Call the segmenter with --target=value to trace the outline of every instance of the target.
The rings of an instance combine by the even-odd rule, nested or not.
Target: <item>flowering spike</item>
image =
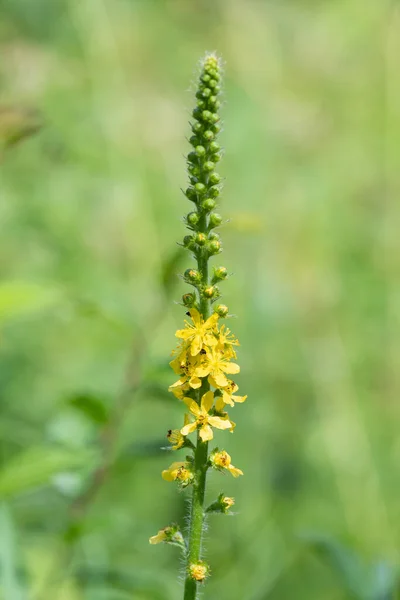
[[[187,540],[186,565],[184,600],[196,600],[199,583],[204,582],[210,571],[201,554],[205,512],[216,512],[227,514],[235,501],[222,493],[205,511],[204,504],[207,471],[211,468],[220,472],[229,472],[236,478],[243,472],[231,464],[231,457],[225,450],[208,452],[208,442],[214,438],[214,429],[233,432],[235,425],[225,408],[245,401],[246,396],[237,396],[238,385],[230,378],[241,370],[235,361],[238,341],[226,326],[218,320],[228,316],[228,307],[219,303],[212,311],[212,305],[220,296],[218,285],[227,279],[228,272],[225,266],[214,267],[213,272],[209,272],[209,259],[222,251],[221,238],[213,229],[222,224],[222,218],[215,210],[221,190],[221,175],[214,170],[222,155],[218,137],[221,127],[219,114],[221,85],[221,65],[215,54],[208,54],[202,62],[191,126],[193,134],[189,140],[191,149],[187,156],[187,165],[190,184],[185,193],[186,197],[195,204],[195,209],[187,214],[184,221],[190,233],[183,238],[183,246],[192,253],[198,265],[186,270],[183,276],[184,281],[193,286],[194,291],[183,295],[182,301],[187,317],[182,328],[177,331],[178,346],[169,365],[179,378],[168,388],[187,408],[183,428],[170,430],[167,436],[173,451],[188,447],[194,453],[184,461],[176,462],[162,472],[163,480],[176,482],[182,489],[192,484],[192,499]],[[166,528],[153,537],[151,543],[169,542],[170,531]]]

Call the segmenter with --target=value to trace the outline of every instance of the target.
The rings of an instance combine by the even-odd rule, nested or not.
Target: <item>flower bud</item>
[[[203,136],[206,141],[210,141],[214,139],[215,135],[214,134],[211,130],[206,130],[203,135]],[[210,145],[210,151],[211,149],[211,143]]]
[[[217,286],[212,285],[207,287],[203,290],[203,294],[206,298],[210,299],[218,295],[219,291],[217,287]]]
[[[214,162],[210,161],[206,161],[203,166],[204,171],[209,172],[213,171],[213,170],[215,166]]]
[[[192,146],[195,147],[200,144],[199,138],[195,135],[194,135],[190,137],[189,141]]]
[[[213,141],[212,141],[209,146],[209,148],[210,152],[215,153],[219,151],[220,150],[220,146],[217,142]]]
[[[209,212],[215,208],[216,204],[215,200],[214,200],[211,198],[207,198],[202,202],[201,207],[207,212]]]
[[[201,275],[197,270],[193,269],[187,269],[184,274],[184,279],[185,277],[186,281],[192,284],[197,284],[201,282]]]
[[[210,79],[209,83],[208,84],[210,88],[214,88],[215,90],[215,88],[218,84],[217,80],[215,79]]]
[[[218,173],[214,172],[213,174],[212,172],[209,178],[210,183],[214,185],[219,183],[221,179],[220,175]]]
[[[192,249],[194,248],[195,242],[194,236],[190,235],[186,235],[183,239],[183,244],[185,248]]]
[[[219,197],[220,191],[218,187],[210,187],[208,191],[208,195],[213,198]]]
[[[224,318],[228,315],[228,308],[227,306],[222,304],[218,304],[214,309],[214,312],[217,313],[219,317]]]
[[[201,95],[202,93],[202,97],[207,98],[211,96],[212,92],[210,88],[206,87],[202,90]]]
[[[196,299],[195,294],[191,293],[187,293],[182,296],[182,301],[185,306],[189,308],[191,308],[194,306]]]
[[[212,158],[214,162],[219,162],[221,159],[221,155],[220,153],[216,153],[212,155]]]
[[[186,220],[189,225],[194,226],[199,222],[200,217],[198,213],[196,212],[191,212],[186,216]]]
[[[220,120],[220,116],[216,113],[212,113],[211,118],[210,116],[210,120],[212,123],[216,123]]]
[[[189,163],[188,168],[189,173],[190,173],[194,176],[199,177],[200,175],[200,170],[198,166],[194,164]]]
[[[187,159],[188,163],[197,164],[198,162],[198,157],[195,152],[191,151],[187,156]]]
[[[202,246],[206,243],[207,239],[205,234],[200,232],[196,234],[195,241],[198,245]]]
[[[198,107],[197,107],[193,110],[192,115],[195,119],[201,119],[203,111]]]
[[[217,227],[221,224],[222,220],[222,218],[220,214],[216,213],[211,213],[209,221],[210,227]]]
[[[228,511],[235,503],[234,498],[225,496],[222,492],[216,501],[211,504],[206,510],[207,513],[212,513],[233,514]]]
[[[205,193],[206,191],[206,187],[203,183],[199,182],[197,183],[196,183],[194,187],[197,193],[201,195]]]
[[[202,130],[203,127],[201,123],[197,122],[194,122],[191,127],[193,132],[196,134],[199,134]]]
[[[221,250],[221,244],[218,240],[214,240],[210,242],[209,242],[208,246],[207,246],[209,254],[212,255],[218,254]]]
[[[227,267],[221,266],[215,269],[214,270],[214,275],[213,279],[214,279],[217,281],[226,279],[228,275],[228,272],[226,268]]]
[[[212,128],[215,133],[218,134],[221,130],[221,125],[217,123],[215,124],[214,124]]]
[[[186,189],[185,194],[188,199],[195,202],[197,198],[197,195],[195,189],[191,187],[190,187]]]
[[[203,112],[202,110],[201,117],[202,119],[207,122],[214,122],[213,112],[212,114],[212,112],[208,110],[204,110]]]
[[[204,147],[200,145],[198,145],[195,149],[196,155],[199,157],[201,157],[205,155],[206,151]]]
[[[205,73],[201,78],[203,82],[207,83],[209,82],[211,78],[209,74]]]
[[[220,241],[220,237],[218,233],[214,232],[210,232],[208,236],[208,239],[211,241],[215,240]]]

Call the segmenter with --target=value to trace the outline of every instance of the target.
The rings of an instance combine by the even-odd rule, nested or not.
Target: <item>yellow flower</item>
[[[175,462],[166,470],[162,470],[162,478],[167,481],[178,481],[184,486],[188,485],[192,482],[193,478],[193,474],[191,470],[188,462]]]
[[[158,544],[164,542],[179,546],[184,548],[184,540],[182,535],[177,525],[171,525],[173,526],[168,526],[162,529],[154,536],[150,537],[149,543],[153,545]]]
[[[231,345],[239,346],[240,344],[237,338],[234,337],[234,335],[226,325],[222,325],[218,333],[218,345],[223,347],[221,348],[223,348],[227,345],[228,346],[233,346]]]
[[[149,542],[149,543],[154,545],[157,544],[161,543],[167,540],[168,537],[166,532],[170,529],[170,527],[166,527],[158,532],[157,535],[150,537]]]
[[[178,429],[174,429],[176,430],[169,430],[167,434],[168,441],[172,444],[172,450],[177,450],[181,448],[185,445],[185,438]],[[184,416],[184,425],[187,425],[189,422],[189,417],[186,413]]]
[[[176,374],[180,375],[180,379],[169,387],[172,388],[184,386],[187,384],[194,389],[200,388],[202,382],[196,374],[195,376],[195,370],[200,364],[199,358],[191,356],[184,350],[180,355],[170,362],[170,365]]]
[[[225,509],[225,510],[229,510],[235,503],[235,502],[234,498],[230,497],[222,497],[221,499],[221,503]]]
[[[180,432],[180,430],[169,430],[167,436],[168,440],[172,445],[172,450],[177,450],[183,447],[185,443],[185,438]]]
[[[179,330],[176,333],[176,337],[184,340],[190,344],[190,351],[192,356],[197,356],[202,349],[203,345],[210,346],[216,345],[217,341],[214,335],[216,331],[216,326],[218,319],[218,315],[214,313],[205,323],[197,309],[191,308],[189,312],[193,322],[193,325],[185,321],[185,329]]]
[[[199,582],[202,582],[209,574],[210,569],[209,568],[207,564],[202,561],[198,561],[197,563],[191,563],[188,568],[191,578]]]
[[[190,390],[190,385],[188,382],[187,378],[184,376],[177,381],[173,384],[169,386],[168,391],[172,392],[178,399],[183,400],[184,394]]]
[[[210,460],[213,467],[219,470],[223,470],[225,469],[229,471],[233,476],[233,477],[237,477],[244,474],[241,470],[235,467],[231,463],[231,457],[226,451],[222,450],[223,451],[218,451],[211,453]]]
[[[209,384],[215,387],[226,387],[229,383],[226,374],[238,374],[240,370],[240,366],[234,363],[230,363],[228,358],[220,351],[213,348],[208,350],[201,365],[196,368],[194,372],[194,375],[201,378],[208,376]]]
[[[196,417],[195,421],[184,426],[181,430],[181,434],[185,436],[194,431],[198,428],[200,437],[203,442],[213,439],[213,432],[211,426],[220,429],[230,429],[232,425],[228,418],[226,419],[216,416],[211,416],[208,414],[213,405],[214,397],[214,393],[211,390],[202,396],[200,407],[192,398],[185,397],[184,400],[192,414]]]
[[[216,402],[216,408],[218,412],[223,411],[225,403],[233,407],[235,403],[243,403],[247,399],[247,395],[243,396],[238,396],[234,395],[238,390],[239,388],[236,383],[230,380],[228,381],[228,385],[221,389],[222,395]]]

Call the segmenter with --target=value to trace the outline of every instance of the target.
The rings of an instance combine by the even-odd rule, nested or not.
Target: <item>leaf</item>
[[[303,537],[306,541],[309,547],[335,570],[339,576],[344,586],[353,597],[361,600],[365,600],[370,597],[366,595],[371,588],[370,583],[371,577],[368,568],[355,553],[341,545],[335,540],[327,536],[317,535],[308,535]]]
[[[12,319],[49,308],[55,305],[60,298],[60,294],[53,288],[42,285],[26,282],[13,281],[0,283],[0,324]]]
[[[6,503],[0,503],[0,529],[1,533],[0,542],[0,580],[1,584],[0,588],[3,592],[4,596],[8,600],[23,600],[25,596],[17,576],[17,566],[16,551],[15,530],[14,523],[9,508]]]
[[[103,425],[109,421],[109,410],[103,400],[94,395],[88,394],[78,394],[70,398],[67,402],[73,407],[85,415],[92,422]]]
[[[29,449],[12,458],[0,471],[0,498],[16,495],[47,484],[50,482],[51,477],[58,473],[79,468],[86,466],[89,461],[94,461],[95,453],[91,451],[81,451],[77,452],[54,446],[42,446]]]

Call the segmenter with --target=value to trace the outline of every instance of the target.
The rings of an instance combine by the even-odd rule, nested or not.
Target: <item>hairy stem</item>
[[[184,593],[184,600],[195,600],[197,596],[198,583],[189,576],[188,569],[190,564],[198,562],[201,557],[201,552],[204,517],[204,503],[208,456],[208,442],[203,442],[200,437],[198,431],[197,438],[197,443],[194,455],[194,460],[195,482],[193,486],[189,533],[186,574]],[[201,276],[203,286],[208,286],[208,255],[201,250],[197,257],[198,269]],[[210,312],[210,301],[202,296],[200,303],[200,312],[204,320],[208,319]],[[199,404],[202,396],[210,389],[209,382],[205,379],[199,391],[197,400]],[[199,223],[198,230],[202,232],[207,232],[207,216],[203,215]]]

